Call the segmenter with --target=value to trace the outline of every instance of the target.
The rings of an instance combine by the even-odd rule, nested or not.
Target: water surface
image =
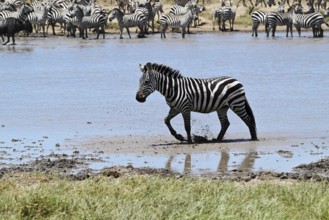
[[[168,34],[167,39],[160,39],[159,35],[150,36],[145,39],[113,39],[114,35],[110,35],[104,40],[84,40],[61,37],[33,38],[17,38],[17,46],[0,46],[0,55],[2,67],[0,85],[0,148],[0,157],[6,163],[20,162],[26,153],[26,145],[36,149],[33,158],[40,155],[40,147],[43,154],[54,152],[67,140],[92,138],[96,136],[112,137],[117,136],[149,136],[169,134],[163,120],[169,110],[161,94],[153,93],[144,104],[136,102],[135,97],[140,75],[138,65],[153,62],[166,64],[178,69],[186,76],[203,78],[226,75],[239,79],[245,86],[247,96],[256,118],[259,138],[299,138],[301,144],[309,138],[318,138],[318,144],[324,148],[328,147],[329,121],[328,111],[329,103],[329,82],[327,58],[329,38],[317,39],[304,37],[286,38],[282,37],[272,38],[252,38],[249,33],[237,33],[201,33],[189,35],[184,40],[177,34]],[[216,114],[204,114],[192,113],[192,133],[200,135],[205,134],[216,137],[220,127]],[[226,137],[250,138],[248,129],[239,118],[230,111],[229,116],[231,124]],[[210,165],[209,160],[213,161],[220,160],[222,152],[210,152],[197,157],[200,169],[214,169],[215,165]],[[120,164],[138,163],[135,155],[119,155]],[[182,118],[179,116],[173,120],[173,126],[185,135]],[[159,162],[159,154],[154,163],[142,163],[137,166],[165,167],[167,162]],[[312,161],[329,155],[327,150],[320,155],[306,160]],[[179,158],[187,155],[181,155],[172,160],[172,164],[181,163]],[[293,165],[287,165],[283,170],[290,170]],[[163,161],[169,160],[166,154]],[[300,162],[307,161],[299,158]],[[11,152],[14,147],[16,153]]]

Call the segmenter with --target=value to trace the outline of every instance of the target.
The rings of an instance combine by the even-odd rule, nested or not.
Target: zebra
[[[89,37],[88,36],[87,32],[89,27],[90,28],[96,28],[97,35],[96,39],[98,39],[101,32],[103,33],[103,39],[105,39],[105,32],[106,16],[102,13],[93,14],[89,16],[85,16],[84,13],[83,8],[79,5],[77,5],[73,11],[69,13],[71,17],[76,17],[78,26],[80,30],[80,37],[84,39]]]
[[[32,25],[36,25],[36,33],[39,34],[41,27],[43,31],[43,36],[46,37],[45,31],[45,27],[47,20],[48,11],[46,6],[42,4],[41,4],[37,6],[36,6],[33,12],[31,12],[27,15],[27,19]]]
[[[178,4],[177,3],[172,6],[171,7],[169,13],[175,15],[183,15],[187,13],[191,10],[194,10],[196,15],[196,5],[194,2],[193,4],[191,0],[190,0],[183,6],[182,6]],[[190,32],[189,28],[190,24],[188,24],[187,29],[187,33],[191,33]]]
[[[64,35],[65,34],[66,26],[65,16],[69,11],[68,9],[55,7],[54,5],[49,5],[48,7],[47,5],[48,12],[47,16],[48,20],[47,31],[48,34],[48,29],[51,24],[52,27],[53,35],[56,35],[55,28],[56,23],[59,23],[61,27],[64,31]]]
[[[260,10],[257,10],[249,14],[251,15],[252,25],[252,36],[258,37],[258,33],[257,31],[260,24],[264,24],[265,26],[265,30],[267,33],[267,17],[268,13]],[[251,9],[250,13],[252,11]]]
[[[131,38],[129,27],[133,27],[138,26],[138,27],[140,30],[139,37],[144,37],[143,29],[144,25],[148,22],[147,18],[144,13],[136,12],[132,14],[126,15],[120,10],[118,8],[114,8],[110,13],[108,17],[109,17],[109,21],[111,21],[115,19],[115,17],[118,21],[120,32],[120,39],[124,38],[123,37],[122,35],[123,31],[123,28],[126,28],[129,38]]]
[[[182,15],[174,15],[170,13],[168,14],[164,14],[160,17],[161,31],[161,38],[166,38],[165,32],[168,27],[169,26],[173,28],[181,28],[182,30],[182,38],[185,38],[186,28],[191,22],[192,20],[196,18],[196,17],[195,13],[191,10],[189,10],[186,14]]]
[[[33,9],[30,4],[26,3],[22,4],[18,11],[10,12],[12,11],[1,11],[0,14],[0,20],[6,20],[8,18],[14,18],[18,19],[22,21],[26,21],[28,13],[32,12],[33,10]]]
[[[182,135],[176,133],[169,121],[182,112],[188,143],[192,143],[191,132],[191,112],[210,113],[216,110],[222,127],[216,140],[221,142],[230,124],[227,116],[227,112],[229,108],[239,116],[245,123],[248,126],[252,140],[257,140],[256,122],[251,108],[246,98],[244,87],[238,80],[225,76],[206,79],[200,79],[187,77],[183,77],[179,70],[174,69],[166,65],[148,62],[144,65],[140,65],[140,69],[142,73],[139,83],[139,87],[136,96],[136,100],[141,103],[145,102],[147,97],[156,90],[164,96],[170,108],[168,115],[164,120],[172,135],[177,139],[181,141],[185,141]]]
[[[296,29],[300,37],[301,35],[301,28],[312,28],[313,33],[313,37],[323,37],[323,30],[321,27],[321,26],[324,22],[329,28],[329,24],[325,21],[324,17],[321,13],[317,12],[316,13],[306,14],[297,14],[293,13],[292,16],[292,22]]]
[[[216,19],[218,20],[219,30],[226,31],[225,22],[228,21],[229,21],[230,26],[230,30],[233,31],[234,23],[236,14],[236,10],[233,10],[231,6],[224,6],[215,10],[213,14],[213,31],[214,29],[214,24]]]
[[[272,28],[272,37],[276,36],[275,35],[276,27],[279,26],[286,26],[286,37],[288,37],[289,35],[289,30],[290,32],[290,36],[292,37],[293,37],[292,26],[292,21],[291,16],[292,12],[290,11],[286,13],[272,12],[270,12],[267,16],[267,30],[266,28],[267,37],[269,37],[269,34]]]

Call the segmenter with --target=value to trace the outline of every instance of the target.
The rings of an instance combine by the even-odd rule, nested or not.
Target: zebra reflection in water
[[[248,172],[252,171],[255,161],[257,157],[255,153],[256,152],[247,152],[249,153],[245,153],[244,159],[242,160],[240,164],[231,165],[234,167],[232,170],[240,172]],[[219,173],[226,172],[230,171],[229,166],[230,155],[227,150],[223,149],[220,153],[220,159],[219,159],[217,168],[215,172],[215,173]],[[189,154],[185,154],[183,171],[181,172],[184,174],[193,174],[192,169],[193,168],[192,157],[193,155]],[[170,155],[165,165],[165,169],[172,171],[176,171],[172,167],[175,157],[175,155]]]

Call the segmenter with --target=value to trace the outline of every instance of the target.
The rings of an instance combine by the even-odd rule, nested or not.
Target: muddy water
[[[252,159],[250,169],[266,169],[286,171],[301,163],[314,161],[329,155],[329,118],[328,114],[329,100],[328,52],[329,38],[318,39],[308,38],[251,38],[249,33],[206,33],[189,35],[182,40],[178,34],[170,35],[163,41],[158,34],[145,39],[117,39],[117,35],[110,35],[104,40],[90,40],[68,39],[64,37],[33,38],[17,39],[18,46],[0,46],[1,69],[0,92],[0,164],[17,163],[57,152],[69,154],[73,151],[61,148],[67,141],[92,139],[99,136],[111,139],[111,137],[168,136],[168,132],[163,122],[168,110],[163,97],[154,93],[143,105],[134,100],[140,74],[137,64],[143,64],[150,61],[167,64],[180,70],[186,76],[205,78],[224,75],[232,76],[238,79],[244,84],[248,98],[256,118],[260,141],[252,152]],[[98,168],[105,166],[132,164],[136,166],[165,167],[180,171],[189,167],[194,174],[221,169],[219,165],[226,157],[233,158],[226,169],[236,169],[249,155],[248,151],[232,149],[225,145],[225,153],[222,149],[205,151],[192,154],[176,152],[173,156],[169,153],[142,155],[134,153],[105,153],[101,155],[103,163],[91,163],[91,167]],[[219,125],[216,114],[204,114],[192,113],[192,130],[194,134],[216,137],[219,130]],[[231,125],[225,137],[229,139],[250,138],[246,127],[234,114],[229,114]],[[173,126],[180,132],[184,133],[181,116],[173,120]],[[269,146],[281,146],[270,151],[265,148]],[[155,146],[162,140],[154,138]],[[187,163],[193,166],[182,166]]]

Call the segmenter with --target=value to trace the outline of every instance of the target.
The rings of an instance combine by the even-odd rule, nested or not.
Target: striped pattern
[[[267,33],[267,37],[269,37],[269,34],[272,29],[272,37],[276,36],[275,35],[276,27],[279,26],[286,26],[286,37],[288,37],[290,32],[291,37],[293,36],[292,29],[292,21],[291,17],[292,13],[286,13],[272,12],[268,14],[267,18],[267,22],[268,26],[266,31]]]
[[[102,34],[103,32],[103,39],[105,39],[105,30],[106,18],[105,14],[101,13],[95,14],[95,13],[89,16],[85,16],[84,13],[83,7],[79,5],[77,5],[70,13],[71,17],[76,18],[76,26],[79,28],[80,32],[80,37],[84,39],[89,37],[88,36],[88,29],[91,28],[95,28],[97,33],[97,35],[96,39],[98,39],[101,32]]]
[[[148,22],[147,18],[144,13],[136,12],[132,14],[126,15],[121,11],[119,9],[115,8],[110,13],[108,17],[109,17],[109,21],[116,19],[118,20],[118,22],[120,30],[120,36],[121,40],[123,37],[122,35],[124,27],[126,29],[128,34],[129,38],[131,38],[129,27],[135,27],[137,26],[140,30],[139,36],[142,37],[144,36],[143,29],[144,25]]]
[[[233,31],[234,27],[234,23],[236,14],[236,11],[233,10],[231,6],[223,6],[223,7],[216,9],[213,13],[213,30],[215,30],[215,21],[217,20],[218,22],[219,30],[226,31],[225,22],[228,21],[230,26],[230,30]]]
[[[169,115],[165,118],[165,122],[173,136],[179,140],[184,141],[182,135],[177,134],[171,125],[170,120],[180,113],[183,115],[188,142],[192,143],[191,134],[190,117],[192,112],[210,113],[216,111],[218,115],[222,128],[217,138],[218,142],[222,140],[230,124],[227,115],[228,108],[234,111],[245,123],[248,127],[251,135],[252,140],[257,140],[256,125],[255,119],[246,98],[244,89],[241,83],[235,79],[228,77],[220,77],[208,79],[200,79],[185,77],[182,76],[179,71],[165,65],[153,63],[148,63],[140,68],[143,74],[140,80],[139,88],[136,95],[137,102],[145,102],[148,96],[155,91],[159,91],[165,98],[170,108]]]
[[[39,34],[42,28],[44,38],[46,36],[45,31],[45,27],[48,17],[48,11],[46,7],[46,6],[40,4],[33,8],[35,10],[27,15],[27,20],[30,21],[31,24],[36,26],[36,33]]]
[[[293,24],[296,28],[299,35],[300,37],[301,35],[301,28],[312,28],[313,32],[313,37],[323,37],[323,30],[321,27],[321,26],[324,22],[329,28],[329,24],[325,21],[324,16],[320,13],[312,13],[310,14],[293,14],[292,17],[292,22]]]
[[[260,24],[264,24],[265,26],[265,31],[267,28],[267,12],[262,11],[258,10],[251,13],[252,27],[252,36],[258,37],[258,28]]]
[[[168,27],[177,28],[181,28],[182,30],[182,38],[185,38],[186,29],[189,24],[190,24],[192,20],[196,18],[195,14],[191,11],[193,10],[189,10],[186,14],[182,15],[175,15],[170,13],[168,14],[164,14],[160,17],[161,31],[161,38],[166,38],[166,37],[165,33]]]

